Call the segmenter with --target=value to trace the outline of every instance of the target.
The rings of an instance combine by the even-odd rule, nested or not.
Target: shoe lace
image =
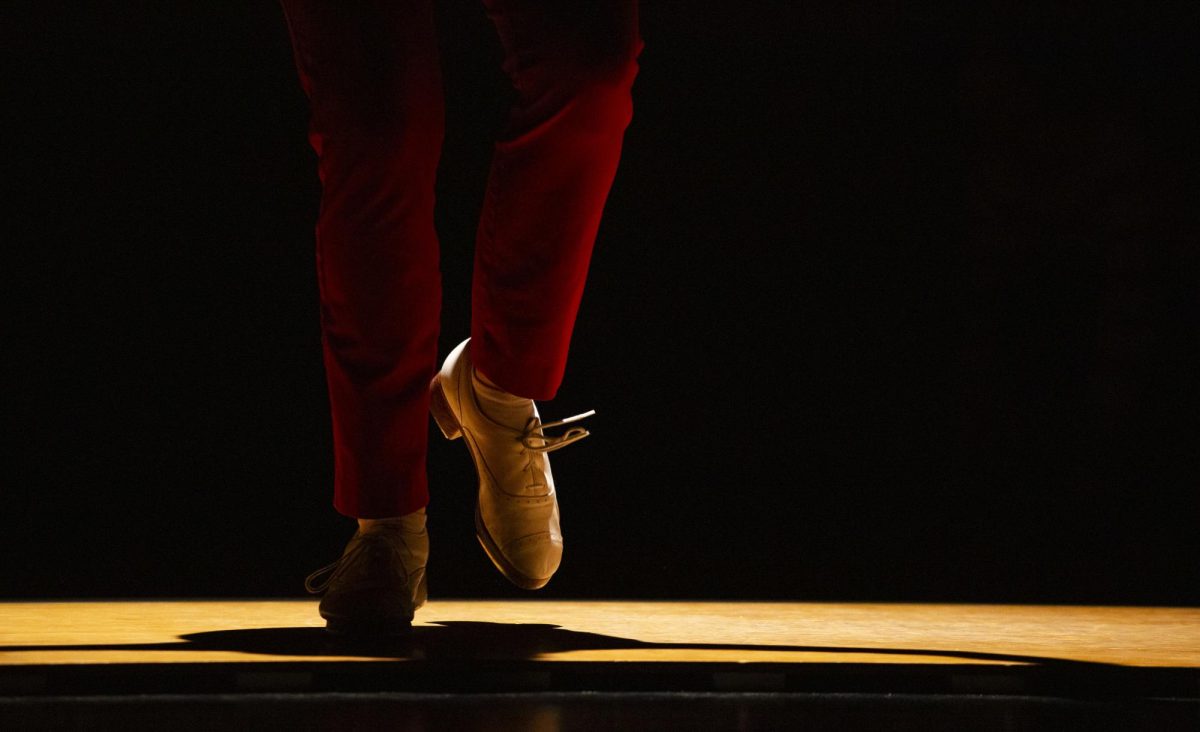
[[[343,565],[348,563],[353,557],[365,550],[373,538],[368,534],[365,539],[360,541],[336,560],[308,575],[305,580],[305,589],[311,594],[319,594],[327,588],[338,573],[338,569]],[[407,545],[403,538],[397,536],[398,540]]]
[[[529,418],[523,431],[520,440],[525,448],[540,453],[547,453],[559,449],[589,436],[590,432],[583,427],[574,427],[569,429],[561,435],[554,436],[546,435],[544,430],[548,428],[566,425],[596,414],[594,409],[589,411],[564,419],[543,424],[538,417],[534,416]]]
[[[325,590],[332,580],[334,574],[343,561],[343,557],[313,572],[306,577],[305,582],[305,590],[311,594],[318,594]]]
[[[590,433],[582,427],[574,427],[559,435],[548,435],[543,431],[548,428],[566,425],[595,414],[593,410],[561,420],[543,424],[537,416],[530,416],[519,439],[525,449],[526,462],[524,469],[530,481],[525,487],[530,490],[544,489],[545,485],[536,478],[545,471],[542,455],[561,448],[587,437]]]

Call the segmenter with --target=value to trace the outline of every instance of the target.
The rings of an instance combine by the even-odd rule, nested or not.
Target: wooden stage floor
[[[916,604],[841,604],[748,602],[476,601],[436,599],[419,611],[411,637],[377,641],[344,641],[326,634],[314,600],[201,600],[0,602],[0,698],[15,700],[132,695],[363,694],[643,694],[680,694],[863,695],[880,700],[906,694],[942,698],[1121,700],[1136,703],[1162,699],[1185,704],[1184,718],[1200,721],[1200,609],[1182,608]]]

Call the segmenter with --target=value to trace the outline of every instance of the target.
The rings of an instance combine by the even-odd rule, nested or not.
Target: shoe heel
[[[440,374],[434,377],[430,385],[430,410],[434,420],[447,440],[453,440],[461,437],[461,427],[454,415],[445,396],[440,380]]]

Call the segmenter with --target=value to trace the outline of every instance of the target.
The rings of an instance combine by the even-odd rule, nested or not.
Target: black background
[[[590,439],[553,456],[568,551],[556,579],[536,596],[511,587],[493,570],[472,536],[474,472],[462,444],[431,439],[430,590],[433,597],[610,597],[1196,604],[1200,597],[1198,546],[1198,301],[1195,2],[1122,9],[1094,3],[957,3],[955,11],[890,3],[644,2],[635,112],[599,235],[563,390],[540,410],[550,420],[595,407]],[[81,3],[5,2],[3,29],[4,422],[10,453],[3,466],[3,597],[301,595],[303,575],[340,553],[354,523],[332,511],[332,443],[320,348],[313,236],[320,187],[282,9],[275,3]],[[445,283],[442,354],[468,334],[470,254],[491,148],[511,101],[498,40],[479,2],[436,2],[448,108],[437,194]]]

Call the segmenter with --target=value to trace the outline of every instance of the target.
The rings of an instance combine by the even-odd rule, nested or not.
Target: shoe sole
[[[387,617],[377,616],[353,617],[341,616],[319,611],[322,618],[326,619],[326,631],[331,635],[351,637],[390,637],[411,635],[414,613],[427,603],[423,601],[413,608],[413,613],[405,617]],[[420,594],[427,595],[426,577],[422,572]]]
[[[504,577],[518,587],[528,590],[535,590],[544,587],[552,578],[531,578],[520,572],[508,562],[486,528],[482,520],[477,498],[475,509],[476,535],[485,553]],[[431,414],[446,439],[453,440],[462,437],[462,429],[449,404],[441,384],[440,373],[431,380],[430,390],[431,394],[430,405]],[[465,440],[477,473],[477,479],[482,485],[482,478],[479,468],[479,460],[469,440]]]

